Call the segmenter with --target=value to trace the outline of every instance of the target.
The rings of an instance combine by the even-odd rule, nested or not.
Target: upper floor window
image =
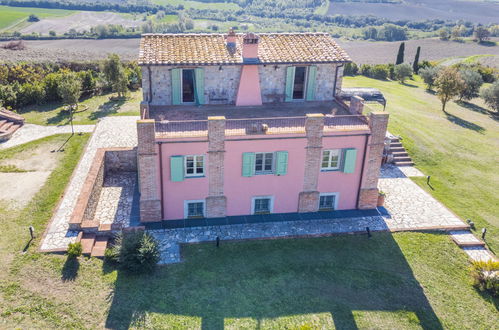
[[[273,164],[274,154],[272,153],[255,153],[255,174],[266,174],[273,173]]]
[[[286,70],[285,97],[285,101],[289,102],[297,100],[303,100],[312,101],[316,99],[315,92],[316,88],[317,66],[289,66]]]
[[[321,170],[340,170],[341,150],[339,149],[334,149],[332,150],[324,150],[322,156]]]
[[[185,164],[184,169],[185,167],[185,176],[187,177],[198,176],[203,176],[204,174],[204,156],[202,155],[191,155],[189,156],[185,156],[184,158]]]
[[[192,69],[182,69],[182,102],[185,103],[193,103],[195,100],[194,74],[194,70]]]
[[[305,96],[305,87],[307,68],[302,66],[298,67],[296,67],[295,71],[293,89],[293,99],[296,100],[303,100]]]

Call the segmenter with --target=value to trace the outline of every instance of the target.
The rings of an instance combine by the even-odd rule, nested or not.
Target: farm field
[[[152,2],[161,5],[170,5],[175,6],[182,5],[186,8],[204,9],[219,10],[238,10],[242,8],[235,3],[219,1],[220,2],[204,2],[188,0],[152,0]]]
[[[35,14],[41,19],[45,18],[54,17],[63,17],[77,12],[72,10],[50,9],[39,8],[19,7],[0,6],[0,31],[4,29],[10,28],[14,25],[16,25],[26,21],[30,14]]]
[[[426,184],[426,178],[416,178],[415,181],[462,219],[471,219],[476,224],[478,237],[482,228],[486,227],[488,231],[487,242],[489,246],[495,253],[499,253],[499,198],[496,192],[499,182],[497,171],[497,161],[499,146],[499,118],[486,109],[480,98],[461,103],[449,102],[445,114],[441,109],[441,104],[435,95],[426,91],[419,76],[405,85],[392,81],[381,81],[360,76],[344,78],[343,86],[348,87],[372,87],[380,89],[387,99],[387,110],[390,114],[389,127],[390,132],[403,138],[402,143],[419,169],[427,175],[431,175],[431,183],[433,190]]]
[[[27,49],[20,51],[13,51],[0,48],[0,59],[7,61],[69,61],[73,60],[78,61],[92,60],[105,58],[108,53],[118,53],[123,59],[132,60],[137,59],[140,39],[111,39],[101,40],[79,39],[25,41]],[[406,57],[410,62],[413,58],[418,45],[422,47],[421,60],[440,60],[446,58],[458,56],[465,57],[486,54],[499,56],[499,46],[485,46],[470,42],[462,43],[432,39],[423,39],[419,40],[406,40]],[[356,63],[363,64],[394,63],[400,42],[385,42],[351,41],[339,39],[338,43],[342,46]],[[492,59],[483,59],[492,62],[487,64],[497,63]],[[195,21],[195,25],[206,23]]]
[[[82,11],[64,17],[44,18],[37,22],[31,24],[19,30],[22,34],[39,33],[47,35],[49,31],[54,31],[58,34],[62,34],[67,32],[71,29],[81,32],[86,30],[88,31],[92,27],[99,25],[113,24],[120,25],[124,27],[134,27],[139,26],[144,22],[140,20],[133,20],[131,15],[126,16],[121,14],[108,12],[98,12]]]
[[[462,20],[485,24],[492,23],[498,23],[499,2],[495,1],[477,0],[405,0],[398,3],[354,2],[353,1],[341,2],[331,1],[329,7],[328,14],[333,15],[343,14],[344,15],[372,15],[394,20],[415,20],[415,18],[424,19],[438,19],[455,21]]]

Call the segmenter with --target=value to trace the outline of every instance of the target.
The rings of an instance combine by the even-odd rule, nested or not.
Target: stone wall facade
[[[105,170],[106,174],[110,172],[137,172],[137,152],[136,148],[114,148],[112,149],[106,149],[105,156]]]
[[[242,66],[236,65],[225,65],[223,66],[204,66],[205,74],[205,79],[204,83],[205,89],[204,94],[206,104],[235,104],[239,82],[241,76]],[[142,66],[142,75],[143,97],[145,101],[151,101],[151,105],[171,105],[171,68],[190,68],[186,67],[151,66],[151,81],[149,81],[149,74],[148,67]],[[259,65],[260,84],[263,103],[284,102],[285,90],[286,69],[289,65]],[[337,64],[317,64],[316,101],[326,101],[334,99],[334,91],[336,68]],[[338,73],[337,94],[341,88],[342,70],[340,66]],[[152,99],[149,100],[149,90],[152,85]]]

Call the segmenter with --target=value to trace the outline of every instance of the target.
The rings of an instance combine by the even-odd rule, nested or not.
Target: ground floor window
[[[261,197],[255,197],[253,198],[252,209],[252,213],[255,214],[267,214],[272,212],[273,206],[273,198],[270,196],[263,196]]]
[[[319,210],[324,211],[330,211],[336,209],[337,198],[337,194],[335,193],[323,193],[325,194],[320,194],[319,205]]]
[[[184,208],[184,210],[185,218],[189,219],[196,218],[203,218],[205,217],[204,212],[205,214],[205,201],[203,200],[192,200],[190,201],[185,201]]]

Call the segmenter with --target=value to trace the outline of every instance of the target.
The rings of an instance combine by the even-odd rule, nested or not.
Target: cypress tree
[[[419,63],[420,53],[421,47],[419,46],[418,45],[415,57],[413,64],[413,70],[415,74],[418,74],[419,68]]]
[[[401,64],[404,62],[404,56],[405,44],[403,41],[400,45],[397,56],[396,63],[395,63],[396,65]]]

